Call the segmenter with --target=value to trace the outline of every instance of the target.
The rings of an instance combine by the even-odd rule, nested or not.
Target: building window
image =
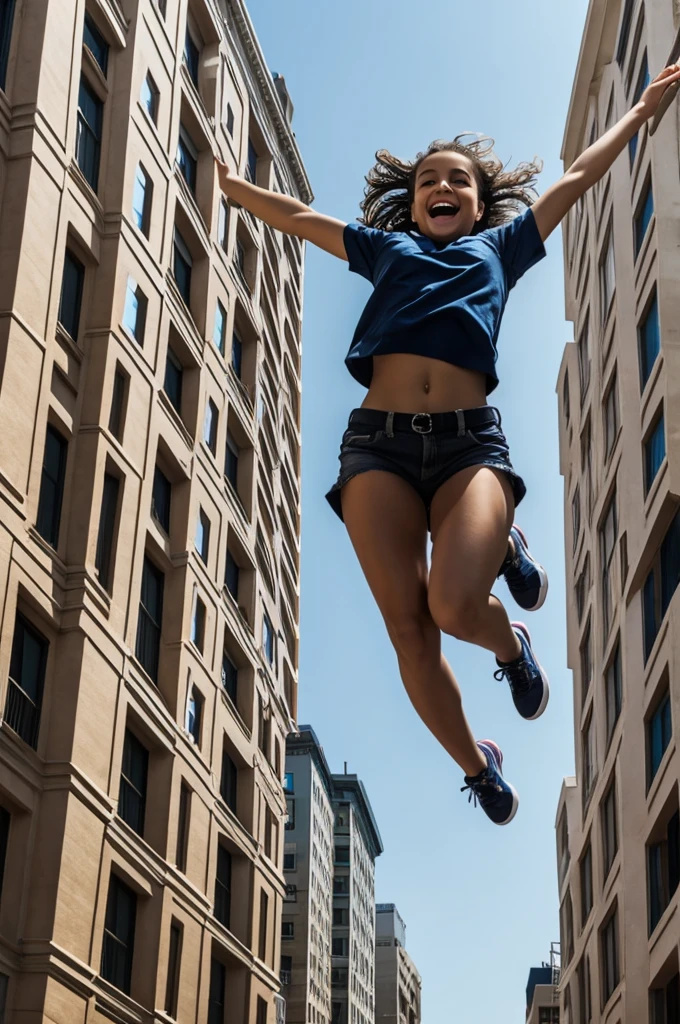
[[[572,520],[573,548],[575,552],[579,540],[581,524],[581,512],[580,491],[578,485],[577,486],[572,499]]]
[[[242,365],[243,345],[241,339],[235,330],[232,336],[232,342],[231,365],[237,378],[242,380]]]
[[[183,932],[182,926],[173,919],[171,926],[169,948],[165,1004],[165,1012],[174,1020],[177,1016],[179,982]]]
[[[340,846],[336,845],[334,849],[334,864],[344,864],[346,865],[350,863],[350,851],[349,846]]]
[[[638,103],[644,91],[651,82],[651,77],[649,72],[647,52],[643,56],[640,72],[638,77],[632,99],[632,106]],[[639,138],[639,131],[630,140],[628,145],[629,153],[629,161],[631,169],[633,167],[638,148]]]
[[[0,89],[5,90],[10,46],[12,34],[15,3],[15,0],[0,0]]]
[[[136,658],[155,684],[158,678],[158,671],[163,603],[164,575],[145,555],[143,569],[136,646]]]
[[[258,956],[261,961],[266,962],[267,958],[267,936],[268,912],[269,898],[267,893],[261,888],[260,895],[259,935],[258,948]]]
[[[173,272],[176,283],[181,296],[187,306],[190,306],[192,272],[193,260],[190,252],[179,231],[175,228],[174,237],[174,251]]]
[[[592,1018],[592,1008],[591,989],[590,966],[589,956],[585,955],[580,961],[577,972],[578,976],[579,1002],[580,1018],[579,1024],[591,1024]],[[559,1010],[555,1020],[557,1024],[559,1024]]]
[[[578,355],[579,377],[581,400],[581,404],[583,405],[590,380],[591,365],[590,352],[590,336],[589,315],[586,315],[585,321],[579,336],[578,343]]]
[[[204,442],[214,456],[216,454],[218,419],[218,413],[217,406],[211,398],[207,400],[204,425]]]
[[[70,250],[66,249],[64,265],[58,322],[75,342],[78,338],[85,271],[83,264],[72,254]]]
[[[68,446],[66,439],[62,437],[54,427],[48,425],[46,433],[36,527],[37,531],[53,548],[57,547],[59,534]]]
[[[102,953],[101,974],[103,978],[125,993],[130,995],[137,902],[137,898],[134,892],[115,875],[111,873],[107,903]]]
[[[226,129],[229,135],[233,137],[234,127],[235,120],[234,113],[232,106],[228,102],[227,106],[226,119]]]
[[[644,443],[644,460],[645,492],[648,493],[660,469],[666,454],[664,414],[662,410]]]
[[[333,915],[332,922],[333,926],[349,926],[349,908],[333,907]]]
[[[189,73],[191,79],[197,90],[199,83],[199,68],[200,48],[195,42],[187,26],[185,34],[185,40],[183,56],[185,64]]]
[[[282,921],[282,930],[281,935],[282,939],[294,939],[294,922],[290,921]]]
[[[616,908],[613,913],[601,931],[602,979],[602,994],[603,1008],[608,1001],[619,983],[618,932],[618,914]]]
[[[561,938],[562,962],[563,967],[567,967],[573,958],[574,950],[573,904],[572,906],[571,890],[568,890],[563,904],[560,910],[560,930]]]
[[[612,225],[610,225],[601,258],[599,267],[602,317],[603,321],[607,320],[611,307],[614,295],[616,281],[615,274],[615,263]]]
[[[348,875],[341,875],[335,874],[333,880],[333,895],[348,895],[350,891],[350,880]]]
[[[663,620],[680,580],[680,511],[677,512],[653,561],[652,567],[645,581],[643,589],[643,618],[645,661],[649,657]]]
[[[644,389],[660,351],[660,330],[658,304],[656,291],[643,321],[638,329],[638,338],[640,361],[641,387]]]
[[[283,787],[284,793],[294,795],[294,773],[290,772],[286,772],[284,776]]]
[[[221,248],[226,252],[228,244],[229,210],[228,204],[225,199],[221,199],[219,207],[218,222],[218,242]]]
[[[213,957],[211,961],[209,992],[208,1015],[207,1024],[224,1024],[226,1008],[226,994],[227,973],[225,965]]]
[[[220,790],[221,796],[228,807],[235,813],[237,805],[237,791],[238,769],[226,750],[223,750],[221,779]]]
[[[109,47],[102,35],[99,31],[90,15],[86,12],[84,18],[84,25],[83,42],[94,58],[104,76],[106,76],[108,65]]]
[[[133,219],[139,229],[148,239],[149,235],[151,210],[153,193],[153,182],[143,166],[138,164],[133,192]]]
[[[613,450],[617,438],[619,427],[619,413],[617,373],[615,371],[612,376],[611,382],[605,396],[604,407],[605,449],[605,460],[608,460]]]
[[[182,384],[183,382],[183,369],[182,365],[170,347],[168,347],[166,361],[166,365],[164,381],[164,390],[172,405],[179,414],[181,414]]]
[[[581,438],[581,462],[584,480],[584,500],[586,519],[590,525],[593,505],[593,484],[592,461],[592,444],[590,418],[589,417]]]
[[[582,734],[582,766],[583,788],[583,806],[586,807],[592,794],[597,775],[596,752],[595,746],[596,738],[595,722],[591,712]]]
[[[243,281],[247,284],[246,277],[246,253],[244,245],[237,236],[235,244],[235,260],[237,268]]]
[[[647,721],[646,731],[647,735],[647,763],[648,767],[647,782],[649,788],[658,771],[665,752],[669,745],[672,737],[672,720],[670,696],[668,689],[665,689],[656,705],[655,709]]]
[[[112,562],[115,539],[116,523],[120,485],[119,479],[111,474],[105,473],[104,480],[97,545],[95,560],[95,566],[100,585],[110,592],[112,580]]]
[[[283,871],[296,871],[296,853],[292,852],[284,852],[283,859]]]
[[[151,508],[151,513],[153,517],[167,535],[170,531],[170,521],[172,486],[170,482],[157,465],[154,474]]]
[[[215,880],[214,901],[214,918],[228,929],[230,928],[232,858],[230,853],[218,842],[217,855],[217,867]]]
[[[275,636],[273,626],[269,617],[265,611],[263,614],[263,631],[262,642],[265,655],[270,665],[273,666],[275,659]]]
[[[292,956],[282,955],[280,961],[280,978],[282,985],[290,985],[292,978]]]
[[[210,528],[210,521],[203,510],[199,508],[199,514],[197,524],[195,542],[195,547],[202,561],[207,565],[209,550]]]
[[[580,866],[581,904],[581,929],[583,929],[587,921],[593,906],[592,852],[589,842],[581,859]]]
[[[677,972],[665,986],[660,987],[650,990],[650,1024],[672,1024],[680,1019],[680,976]]]
[[[205,605],[200,597],[196,596],[194,611],[192,619],[191,634],[191,640],[200,652],[203,654],[205,633],[206,609]]]
[[[251,138],[249,136],[248,143],[247,163],[245,171],[245,176],[246,180],[254,184],[257,184],[257,171],[258,155]]]
[[[291,831],[295,830],[295,800],[291,798],[286,798],[286,806],[287,816],[285,824],[285,830]]]
[[[616,494],[615,492],[609,503],[600,531],[601,579],[604,627],[605,637],[608,636],[612,621],[614,600],[613,595],[612,577],[613,563],[618,531],[617,516]]]
[[[238,601],[239,583],[240,573],[240,569],[229,549],[226,556],[225,583],[226,589],[237,603]]]
[[[566,424],[569,425],[570,415],[570,401],[569,378],[568,372],[565,371],[565,374],[563,382],[562,401],[564,419]]]
[[[186,731],[192,738],[196,745],[200,747],[204,700],[200,692],[196,686],[192,686],[188,700],[186,718]]]
[[[37,748],[48,648],[47,640],[30,625],[21,615],[17,614],[14,631],[10,665],[9,680],[4,716],[6,724],[25,742],[34,749]]]
[[[622,701],[622,673],[620,645],[617,643],[614,655],[605,674],[605,688],[607,743],[610,741],[621,711]]]
[[[147,750],[130,729],[126,729],[124,744],[119,793],[118,814],[138,835],[143,836],[144,828],[149,754]]]
[[[226,330],[226,310],[222,304],[218,299],[216,310],[213,337],[214,343],[219,352],[223,355],[225,354]]]
[[[568,824],[566,811],[564,808],[560,817],[558,828],[558,875],[560,888],[565,879],[569,867],[570,859]]]
[[[157,124],[160,94],[157,86],[150,72],[148,72],[143,81],[142,86],[140,100],[143,107],[154,124]]]
[[[140,287],[134,279],[128,277],[123,318],[123,325],[127,331],[139,344],[143,346],[148,305],[148,301]]]
[[[225,457],[225,476],[233,488],[237,491],[238,485],[238,470],[240,450],[229,430],[227,433]]]
[[[88,83],[84,76],[81,76],[79,93],[76,146],[76,161],[85,178],[94,191],[97,191],[100,161],[102,132],[103,110],[103,103]]]
[[[592,678],[592,641],[591,622],[589,617],[580,646],[581,688],[582,705],[584,707],[589,690]]]
[[[9,838],[11,819],[11,815],[4,807],[0,807],[0,895],[2,892],[4,877],[7,849]],[[3,1016],[2,1018],[3,1004],[0,998],[0,1024],[3,1024]],[[0,985],[0,996],[2,993],[2,989]]]
[[[226,650],[223,651],[221,681],[224,689],[235,707],[237,703],[238,679],[238,668],[231,659]]]
[[[649,844],[647,848],[649,935],[653,932],[677,889],[680,879],[680,815],[677,809],[671,817],[658,841]]]
[[[188,134],[184,128],[180,125],[180,129],[176,159],[180,172],[186,183],[191,193],[195,196],[196,190],[196,184],[198,153],[196,148]]]
[[[262,997],[258,996],[257,999],[256,1024],[267,1024],[267,1003]],[[317,1015],[317,1022],[319,1021],[319,1017]]]
[[[332,956],[336,957],[348,957],[349,951],[349,941],[347,937],[332,937]]]
[[[182,781],[180,788],[176,858],[176,866],[181,872],[186,872],[191,808],[191,789]]]
[[[634,4],[634,0],[625,0],[616,54],[616,60],[619,65],[622,66],[625,58],[632,24],[632,19]]]
[[[602,819],[603,858],[604,860],[603,867],[604,877],[602,881],[606,880],[618,850],[617,814],[616,805],[616,788],[615,781],[612,781],[603,799],[601,811]]]
[[[635,253],[636,259],[640,252],[650,223],[654,212],[654,203],[652,182],[650,178],[646,184],[635,218],[634,225]]]
[[[582,619],[588,594],[589,594],[591,584],[590,569],[590,561],[589,556],[586,556],[582,570],[577,579],[575,590],[576,605],[578,622],[580,623]]]
[[[109,430],[118,441],[122,441],[123,430],[126,408],[128,389],[129,377],[117,366],[114,376],[109,422]]]

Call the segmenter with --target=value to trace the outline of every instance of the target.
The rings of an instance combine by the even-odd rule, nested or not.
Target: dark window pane
[[[141,97],[141,103],[146,110],[154,124],[157,123],[159,95],[159,91],[153,78],[148,72],[142,84]]]
[[[226,310],[220,301],[218,301],[216,309],[213,339],[215,345],[220,353],[224,356],[226,335]]]
[[[644,452],[645,466],[645,483],[646,491],[649,491],[665,457],[666,451],[664,417],[662,413],[645,444]]]
[[[248,151],[246,171],[245,175],[246,179],[252,183],[256,183],[257,177],[257,168],[258,154],[252,141],[249,137],[248,142]]]
[[[653,780],[659,767],[672,736],[672,725],[670,696],[667,691],[656,710],[649,721],[648,726],[649,772],[648,783]]]
[[[203,699],[196,687],[193,687],[188,702],[186,727],[188,732],[193,738],[196,744],[200,746],[201,729],[203,705]]]
[[[39,534],[56,549],[58,542],[68,445],[66,440],[50,425],[47,426],[36,529]]]
[[[0,0],[0,89],[5,90],[6,86],[6,78],[13,24],[15,0]]]
[[[144,826],[149,756],[147,750],[132,732],[127,728],[125,736],[119,795],[118,814],[136,832],[142,837],[144,830]]]
[[[122,440],[124,414],[127,394],[128,377],[119,369],[116,369],[113,382],[112,397],[109,421],[109,430],[118,441]]]
[[[267,929],[268,907],[269,901],[267,893],[261,889],[260,897],[259,932],[258,951],[259,959],[266,963],[267,947]]]
[[[233,136],[234,126],[234,112],[231,104],[227,104],[227,110],[226,125],[227,131],[229,135]]]
[[[184,130],[180,129],[177,154],[176,159],[181,173],[190,191],[195,195],[196,187],[197,159],[195,147]]]
[[[170,529],[170,520],[172,487],[170,482],[157,465],[155,469],[152,497],[152,514],[167,535]]]
[[[67,248],[65,255],[59,313],[58,318],[59,322],[73,340],[77,340],[78,336],[81,311],[84,277],[85,272],[84,267]]]
[[[174,245],[174,262],[173,271],[175,279],[179,292],[187,306],[190,306],[192,269],[193,262],[190,252],[178,230],[175,230]]]
[[[182,940],[182,927],[173,920],[170,932],[167,981],[166,988],[165,1011],[172,1018],[176,1018],[177,1011]]]
[[[185,35],[184,60],[194,85],[198,88],[199,62],[199,49],[192,37],[187,26]]]
[[[238,602],[238,596],[240,569],[231,552],[227,551],[226,562],[225,581],[227,589],[233,598]]]
[[[136,647],[136,657],[153,681],[157,682],[158,675],[164,582],[164,574],[145,556],[142,580]]]
[[[652,217],[654,212],[654,201],[651,180],[647,185],[635,219],[635,252],[636,258],[641,249]]]
[[[610,739],[620,714],[622,702],[621,653],[617,643],[616,653],[606,673],[605,685],[606,691],[606,707],[607,741]]]
[[[112,557],[115,537],[116,520],[120,482],[118,478],[109,474],[105,474],[95,563],[100,583],[106,590],[110,590],[111,580]]]
[[[263,615],[263,646],[265,654],[271,666],[274,664],[275,656],[275,637],[272,623],[266,613]]]
[[[238,488],[238,477],[239,449],[232,437],[228,432],[227,437],[225,457],[225,476],[235,490]]]
[[[181,413],[182,386],[183,378],[183,367],[173,352],[171,348],[168,348],[166,362],[166,366],[164,384],[164,389],[171,403],[178,413]]]
[[[84,24],[83,43],[91,52],[104,75],[106,75],[108,66],[109,47],[87,11],[84,18]]]
[[[237,804],[237,767],[225,749],[223,752],[221,782],[220,789],[221,795],[228,807],[235,813]]]
[[[37,745],[48,648],[48,642],[18,613],[15,625],[10,666],[10,674],[5,711],[5,721],[23,740],[35,749]]]
[[[204,426],[204,440],[210,450],[214,455],[216,452],[218,421],[218,411],[216,406],[212,399],[209,399],[206,406]]]
[[[230,853],[219,843],[218,848],[214,900],[214,915],[217,920],[226,927],[230,928],[230,915],[232,859]]]
[[[220,202],[218,225],[218,242],[223,250],[227,251],[228,240],[229,210],[226,202],[223,198]]]
[[[225,965],[212,957],[211,962],[209,992],[208,1017],[207,1024],[225,1024],[225,1015],[226,999],[225,995],[227,978],[227,973]]]
[[[606,878],[612,865],[618,849],[617,819],[616,808],[616,791],[615,786],[611,785],[603,801],[602,810],[602,826],[604,861],[604,877]]]
[[[625,0],[617,49],[616,54],[616,60],[619,65],[623,65],[629,39],[634,5],[634,0]]]
[[[111,874],[107,903],[101,969],[102,977],[129,995],[131,982],[137,897],[117,876]]]
[[[207,564],[209,551],[210,529],[210,521],[202,509],[199,512],[195,542],[195,547],[203,562]]]
[[[232,338],[232,348],[231,365],[236,375],[240,380],[242,377],[242,350],[243,348],[241,340],[235,331]]]
[[[673,596],[680,582],[680,511],[675,516],[661,546],[660,555],[661,577],[661,620],[665,616]]]
[[[190,818],[191,802],[191,791],[187,785],[182,781],[180,789],[176,860],[177,867],[181,872],[186,872]]]
[[[0,807],[0,897],[1,897],[4,879],[4,874],[7,849],[9,837],[11,820],[11,815],[4,807]],[[3,1020],[0,1015],[0,1022]]]
[[[148,238],[149,234],[151,207],[153,192],[153,182],[141,164],[137,168],[133,193],[133,218],[139,230]]]
[[[235,706],[237,702],[238,669],[231,659],[226,651],[224,650],[222,664],[222,685]]]
[[[646,578],[643,590],[643,617],[644,645],[645,661],[649,657],[657,634],[659,625],[656,609],[656,573],[653,569]]]
[[[141,289],[132,278],[128,278],[123,319],[123,325],[132,337],[141,345],[143,344],[147,314],[148,301]]]
[[[79,95],[78,118],[76,144],[76,160],[84,176],[95,192],[97,188],[99,171],[102,131],[103,103],[90,86],[85,78],[81,76]]]

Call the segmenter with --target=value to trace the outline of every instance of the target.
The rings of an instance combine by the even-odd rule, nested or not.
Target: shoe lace
[[[488,806],[497,798],[497,794],[502,793],[503,788],[495,776],[485,775],[480,778],[472,779],[468,780],[466,785],[461,788],[461,792],[469,791],[468,803],[473,802],[475,807],[479,804],[483,809]]]
[[[504,576],[507,582],[516,587],[520,585],[528,583],[532,572],[532,567],[526,563],[519,552],[516,552],[514,556],[506,561],[502,567],[500,575]]]
[[[527,694],[530,690],[533,682],[532,675],[529,666],[524,658],[520,658],[513,662],[498,668],[494,673],[494,678],[498,681],[502,681],[505,676],[507,680],[513,695],[520,697]]]

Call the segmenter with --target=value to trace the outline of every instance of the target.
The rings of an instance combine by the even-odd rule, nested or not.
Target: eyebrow
[[[471,180],[471,176],[469,172],[462,168],[453,168],[450,173],[457,174],[462,174]],[[418,179],[424,174],[433,173],[437,173],[435,168],[426,168],[418,173]]]

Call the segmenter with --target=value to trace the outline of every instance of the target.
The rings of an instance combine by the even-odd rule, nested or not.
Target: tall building
[[[331,774],[321,746],[312,726],[300,725],[298,733],[288,736],[285,784],[288,814],[285,828],[284,865],[286,892],[282,921],[281,974],[288,1024],[375,1024],[375,932],[374,887],[375,860],[384,849],[364,786],[355,774]]]
[[[564,781],[557,817],[562,959],[561,1002],[563,1023],[664,1024],[679,1020],[678,883],[680,876],[680,823],[678,795],[680,760],[674,735],[680,724],[680,595],[676,592],[680,578],[680,248],[679,107],[675,103],[653,136],[645,125],[605,177],[569,215],[564,234],[567,318],[574,321],[576,343],[567,345],[559,375],[561,468],[565,481],[567,597],[569,663],[574,671],[576,777]],[[571,99],[563,151],[565,167],[637,100],[652,75],[666,64],[674,38],[680,56],[680,5],[662,0],[591,0]]]
[[[560,1024],[559,990],[558,986],[560,977],[558,944],[552,943],[550,963],[543,962],[541,966],[530,969],[526,990],[526,1024]]]
[[[357,776],[346,772],[332,775],[334,787],[333,805],[335,814],[332,953],[332,1024],[376,1024],[375,1011],[375,860],[383,851],[383,844],[365,788]]]
[[[286,1024],[331,1024],[331,965],[334,819],[332,805],[333,787],[331,774],[319,741],[311,726],[301,726],[299,733],[290,735],[287,742],[285,788],[288,812],[285,836],[283,862],[286,884],[286,894],[282,918],[281,978],[286,1004]]]
[[[217,152],[254,181],[310,200],[310,189],[289,122],[285,82],[271,80],[241,0],[4,0],[0,5],[0,463],[1,640],[0,647],[0,1000],[9,1020],[82,1022],[165,1019],[273,1024],[278,1008],[284,800],[282,787],[284,739],[296,714],[298,589],[301,246],[226,205],[217,187],[212,153]]]
[[[375,1006],[375,1024],[421,1024],[421,978],[412,960],[406,950],[406,926],[394,904],[376,904]]]

